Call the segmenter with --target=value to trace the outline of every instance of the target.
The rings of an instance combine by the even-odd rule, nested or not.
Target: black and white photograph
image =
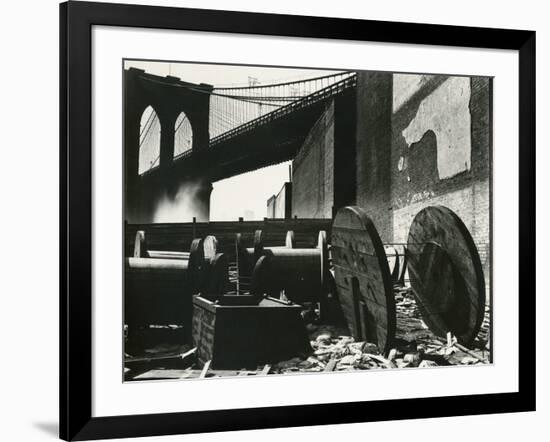
[[[550,31],[543,1],[525,0],[511,8],[477,0],[448,3],[432,0],[379,2],[296,0],[265,2],[246,0],[32,0],[6,3],[3,27],[3,79],[2,268],[2,441],[142,440],[152,442],[404,441],[408,442],[521,441],[529,434],[547,434],[550,413],[548,269],[550,265],[549,218],[550,111],[545,99],[550,96]]]
[[[124,59],[122,64],[124,201],[123,312],[120,335],[124,342],[121,369],[124,382],[217,379],[221,378],[318,374],[334,375],[352,371],[408,369],[457,369],[493,363],[492,222],[493,78],[489,76],[304,67],[202,63],[185,60]]]

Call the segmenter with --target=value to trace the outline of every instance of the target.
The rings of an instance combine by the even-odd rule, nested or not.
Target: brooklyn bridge
[[[193,215],[202,220],[208,220],[208,201],[211,183],[226,178],[293,159],[313,126],[330,103],[347,112],[341,124],[353,124],[354,115],[349,113],[355,94],[357,75],[353,72],[344,72],[284,83],[224,88],[217,88],[203,84],[189,84],[172,77],[157,77],[135,69],[126,70],[126,143],[127,214],[130,220],[146,221],[155,207],[145,207],[149,201],[153,206],[158,192],[175,193],[182,183],[198,183],[201,187],[200,197],[205,201]],[[349,149],[339,149],[343,155],[348,153]],[[160,127],[173,129],[160,131]]]

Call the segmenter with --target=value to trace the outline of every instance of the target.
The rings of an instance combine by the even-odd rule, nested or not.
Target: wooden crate
[[[307,355],[312,352],[304,322],[301,316],[301,307],[271,298],[263,299],[257,306],[218,305],[199,296],[193,298],[193,311],[192,332],[194,344],[197,348],[198,362],[205,363],[210,360],[212,368],[225,369],[255,368],[259,365],[274,363],[294,357]]]

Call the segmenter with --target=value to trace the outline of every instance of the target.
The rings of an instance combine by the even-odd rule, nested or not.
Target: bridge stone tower
[[[207,166],[196,161],[195,167],[187,167],[183,170],[174,159],[175,125],[179,115],[183,112],[190,123],[192,134],[191,157],[201,158],[200,152],[209,146],[209,118],[211,85],[189,83],[172,76],[162,77],[149,74],[139,69],[131,68],[124,71],[124,147],[125,169],[125,219],[131,223],[145,223],[159,221],[190,221],[192,217],[202,220],[209,220],[209,203],[212,186]],[[139,170],[140,144],[140,123],[144,112],[149,106],[154,109],[160,124],[160,146],[158,166],[140,175]],[[164,217],[158,218],[162,212]]]

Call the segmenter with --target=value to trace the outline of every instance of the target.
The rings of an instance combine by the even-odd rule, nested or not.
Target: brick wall
[[[472,234],[482,261],[487,282],[490,274],[490,219],[491,100],[492,90],[491,79],[480,77],[459,77],[436,75],[396,74],[375,72],[358,72],[356,95],[342,98],[341,104],[333,103],[315,124],[293,163],[292,214],[301,217],[332,217],[331,208],[354,203],[366,209],[373,220],[384,242],[406,242],[410,225],[414,217],[423,207],[436,204],[445,205],[457,213]]]
[[[306,140],[293,161],[292,200],[292,216],[297,216],[301,218],[331,218],[334,201],[334,103],[331,103],[312,128]]]
[[[393,211],[393,228],[394,234],[393,241],[399,243],[406,243],[410,226],[416,214],[426,206],[435,205],[442,205],[449,208],[459,215],[471,234],[476,244],[487,279],[489,274],[489,237],[490,233],[489,226],[489,205],[490,201],[489,180],[482,182],[477,182],[451,192],[438,195],[433,195],[420,201],[413,203]]]
[[[373,220],[378,231],[383,241],[390,241],[392,236],[391,219],[391,173],[390,175],[392,121],[391,116],[392,74],[388,73],[368,72],[359,72],[357,84],[356,164],[356,200],[358,205],[366,209]]]
[[[415,215],[424,207],[438,204],[446,206],[455,211],[468,228],[476,244],[483,266],[487,285],[489,283],[490,267],[490,176],[491,138],[491,79],[478,77],[457,77],[395,74],[393,78],[391,172],[392,235],[394,242],[406,242],[409,227]]]

